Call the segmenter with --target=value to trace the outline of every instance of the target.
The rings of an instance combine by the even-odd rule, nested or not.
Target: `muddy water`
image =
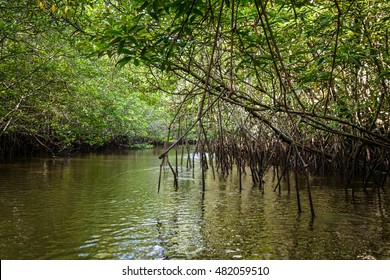
[[[179,168],[180,178],[178,191],[174,189],[172,176],[167,169],[162,179],[161,193],[157,194],[157,186],[160,162],[157,157],[161,151],[153,149],[118,153],[87,154],[64,159],[37,158],[16,160],[0,163],[0,259],[371,259],[390,259],[390,195],[388,190],[357,191],[354,199],[350,196],[346,196],[342,182],[334,178],[316,177],[310,178],[315,209],[317,217],[311,220],[303,177],[301,195],[303,212],[298,216],[295,192],[288,193],[283,184],[281,194],[272,191],[275,185],[272,171],[265,176],[265,193],[252,186],[249,176],[243,180],[243,189],[240,193],[235,174],[227,178],[217,178],[213,181],[211,172],[207,174],[205,194],[201,192],[200,172]]]

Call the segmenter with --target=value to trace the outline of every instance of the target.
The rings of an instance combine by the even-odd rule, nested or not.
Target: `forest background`
[[[254,183],[259,184],[266,168],[272,164],[283,165],[283,173],[290,169],[340,173],[349,179],[361,174],[366,182],[372,177],[382,186],[390,171],[390,146],[389,47],[390,3],[378,0],[268,0],[191,0],[77,1],[71,0],[39,1],[0,1],[0,152],[3,157],[15,153],[48,152],[53,155],[61,155],[80,149],[113,145],[129,147],[147,143],[176,142],[182,144],[189,140],[197,142],[196,149],[201,155],[212,154],[210,158],[201,156],[202,169],[214,160],[222,174],[229,173],[235,164],[241,173],[250,168]]]

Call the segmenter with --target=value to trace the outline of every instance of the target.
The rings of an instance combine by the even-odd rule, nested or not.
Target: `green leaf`
[[[125,44],[125,40],[121,40],[118,47],[117,53],[120,54],[121,54]]]
[[[379,76],[379,79],[388,78],[390,78],[390,69],[385,69],[387,70],[382,71]]]
[[[317,77],[318,77],[319,80],[329,80],[331,76],[331,72],[329,71],[326,71],[318,73]]]
[[[362,65],[360,61],[357,57],[353,56],[351,56],[351,59],[354,64],[358,67],[361,67]]]
[[[122,39],[122,37],[117,37],[113,39],[108,43],[108,46],[111,46],[121,41]]]
[[[152,4],[153,4],[153,9],[155,14],[157,14],[157,13],[159,9],[158,10],[159,6],[159,1],[161,0],[154,0]]]
[[[132,57],[128,56],[125,57],[119,60],[116,64],[117,66],[122,67],[129,63],[132,59]]]
[[[148,48],[144,47],[141,52],[140,57],[144,59],[145,57],[145,56],[147,49]]]
[[[143,5],[138,9],[143,10],[146,8],[146,7],[150,5],[150,1],[144,1]]]
[[[192,12],[195,14],[203,17],[203,15],[204,15],[202,11],[196,8],[193,8]]]
[[[122,32],[118,30],[112,29],[110,29],[106,31],[106,34],[109,35],[122,35]]]
[[[387,16],[381,19],[382,22],[386,22],[386,21],[390,20],[390,16]]]
[[[135,51],[127,49],[128,48],[123,48],[120,53],[121,54],[134,55],[135,53]]]
[[[328,57],[326,56],[321,56],[316,62],[317,66],[319,66],[326,60],[328,60]]]

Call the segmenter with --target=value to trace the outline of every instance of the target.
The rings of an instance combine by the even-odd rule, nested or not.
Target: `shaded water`
[[[174,190],[172,177],[168,169],[163,177],[161,192],[157,193],[159,169],[158,150],[144,150],[119,153],[82,155],[66,159],[51,159],[39,158],[0,163],[0,259],[363,259],[367,258],[390,259],[390,193],[386,190],[357,191],[354,201],[350,196],[346,197],[343,185],[336,179],[320,177],[311,178],[312,192],[317,218],[312,222],[303,179],[301,193],[303,213],[297,216],[295,192],[288,194],[284,185],[281,195],[272,191],[275,185],[271,171],[266,175],[265,193],[251,186],[250,176],[244,178],[243,189],[240,193],[236,176],[213,180],[211,172],[207,174],[205,194],[201,192],[200,173],[180,169],[179,190]]]

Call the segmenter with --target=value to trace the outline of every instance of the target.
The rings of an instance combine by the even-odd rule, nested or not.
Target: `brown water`
[[[297,216],[295,192],[288,193],[284,184],[280,195],[272,190],[275,185],[271,171],[267,174],[264,194],[257,188],[252,187],[250,178],[244,178],[243,191],[239,190],[236,176],[213,180],[210,172],[207,176],[205,193],[201,193],[200,172],[196,171],[194,179],[192,171],[180,168],[179,190],[175,191],[172,177],[168,169],[163,177],[161,191],[157,193],[159,169],[158,150],[144,150],[119,153],[81,155],[65,159],[38,158],[12,161],[0,164],[0,259],[363,259],[367,258],[390,259],[390,195],[388,190],[357,191],[355,199],[345,195],[344,186],[335,178],[311,177],[312,193],[317,217],[312,222],[303,179],[301,193],[303,213]]]

